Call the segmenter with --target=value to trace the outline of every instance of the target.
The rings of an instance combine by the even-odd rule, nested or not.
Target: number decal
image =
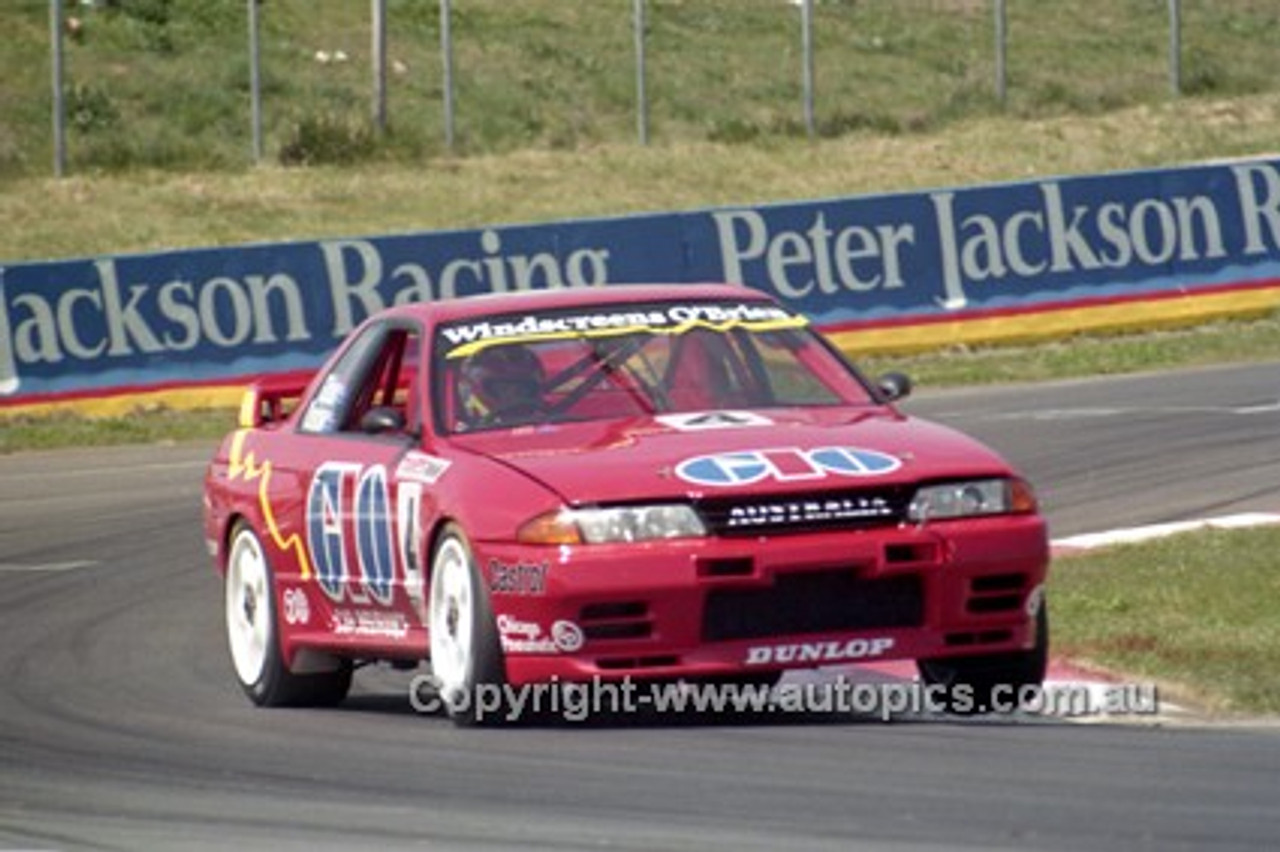
[[[405,591],[423,624],[427,619],[427,609],[425,595],[425,582],[422,570],[420,511],[423,487],[420,482],[400,482],[397,491],[397,516],[398,548],[405,579]]]

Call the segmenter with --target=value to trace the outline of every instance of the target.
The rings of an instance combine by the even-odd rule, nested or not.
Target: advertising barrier
[[[806,315],[853,353],[901,351],[957,343],[1029,339],[1099,327],[1140,326],[1270,310],[1280,304],[1280,160],[1267,159],[944,190],[528,225],[7,264],[0,268],[0,411],[157,393],[167,401],[200,401],[256,375],[312,370],[344,335],[370,314],[391,304],[536,288],[623,285],[628,283],[727,281],[765,290]]]

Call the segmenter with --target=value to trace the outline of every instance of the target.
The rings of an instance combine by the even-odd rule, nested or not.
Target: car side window
[[[416,414],[413,410],[420,362],[420,334],[415,328],[393,327],[385,323],[370,326],[356,338],[332,366],[304,411],[299,428],[304,432],[325,434],[347,432],[399,432],[416,426]]]
[[[414,329],[396,328],[388,331],[372,361],[344,423],[344,431],[377,432],[402,432],[415,426],[417,419],[416,405],[420,350],[420,336]]]

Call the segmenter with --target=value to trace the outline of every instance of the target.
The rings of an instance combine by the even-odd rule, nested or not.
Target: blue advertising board
[[[40,262],[14,262],[0,267],[0,406],[190,383],[232,382],[243,377],[310,369],[363,318],[391,304],[536,288],[597,286],[644,282],[728,281],[765,290],[825,327],[988,315],[992,312],[1045,310],[1096,299],[1132,299],[1244,286],[1280,285],[1280,160],[1250,160],[1183,168],[1041,180],[982,187],[467,230],[228,247]]]

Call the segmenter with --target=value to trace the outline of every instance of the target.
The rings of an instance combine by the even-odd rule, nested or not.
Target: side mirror
[[[892,402],[908,397],[912,390],[912,380],[906,375],[899,372],[890,372],[878,378],[875,385],[886,401]]]
[[[406,421],[404,414],[397,408],[386,406],[379,406],[370,409],[363,415],[360,421],[360,430],[367,434],[376,435],[391,432],[400,432],[405,429]]]

